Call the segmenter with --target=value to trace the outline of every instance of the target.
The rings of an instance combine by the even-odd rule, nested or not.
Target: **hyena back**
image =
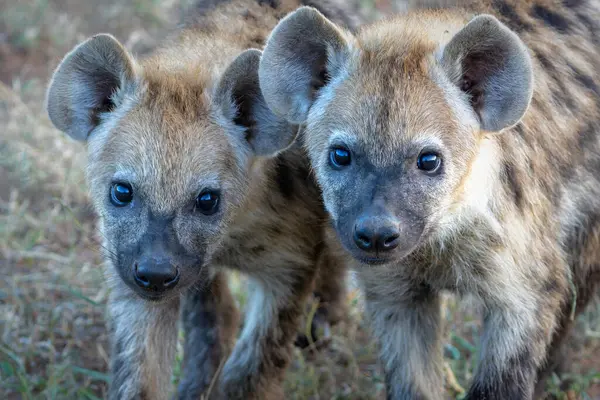
[[[240,0],[208,3],[199,8],[204,13],[145,59],[136,60],[113,36],[103,34],[92,37],[67,54],[55,72],[48,91],[48,113],[55,126],[77,140],[85,141],[88,149],[88,180],[91,198],[98,214],[107,262],[106,274],[111,291],[108,309],[112,345],[110,399],[165,399],[170,391],[171,369],[176,345],[179,311],[182,307],[185,335],[183,376],[179,388],[179,398],[198,398],[210,389],[215,397],[231,399],[282,398],[281,385],[307,295],[311,292],[320,265],[336,284],[316,289],[336,317],[335,307],[343,307],[343,266],[325,245],[324,224],[327,220],[318,187],[311,176],[307,158],[301,146],[291,145],[300,130],[269,111],[258,87],[259,50],[244,50],[259,46],[280,17],[299,5],[290,1],[274,2]],[[237,342],[238,314],[227,285],[225,267],[247,273],[252,288],[244,327]],[[221,367],[220,378],[214,378]]]
[[[392,19],[362,27],[357,34],[348,33],[311,8],[302,8],[283,19],[268,38],[259,69],[261,87],[269,107],[289,121],[306,124],[305,143],[336,232],[358,272],[375,334],[380,341],[389,399],[442,398],[442,363],[440,319],[440,291],[477,296],[485,306],[484,331],[479,365],[467,397],[471,399],[529,399],[543,388],[547,375],[557,363],[574,314],[582,311],[596,290],[600,279],[600,130],[600,5],[591,1],[506,1],[453,3],[427,2],[432,8],[415,9]]]

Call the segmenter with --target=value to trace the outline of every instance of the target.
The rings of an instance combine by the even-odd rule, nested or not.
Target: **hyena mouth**
[[[152,302],[159,302],[170,296],[166,295],[158,294],[145,293],[139,292],[137,294],[142,298],[145,300]]]
[[[181,291],[179,289],[175,289],[171,291],[167,292],[156,292],[140,290],[135,289],[135,292],[139,297],[146,301],[156,303],[170,300],[174,298],[179,296]]]
[[[372,257],[354,257],[360,262],[364,264],[374,266],[388,264],[394,261],[393,260],[392,258]]]

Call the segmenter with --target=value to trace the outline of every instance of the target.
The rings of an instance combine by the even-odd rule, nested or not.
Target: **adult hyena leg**
[[[228,287],[226,273],[220,271],[208,282],[200,288],[191,290],[185,295],[182,313],[182,322],[184,330],[184,359],[182,369],[182,377],[178,389],[178,399],[199,399],[202,394],[206,392],[215,376],[220,364],[225,362],[233,346],[238,327],[239,315]]]
[[[425,288],[407,289],[397,286],[383,285],[379,287],[366,285],[365,290],[366,308],[374,334],[380,344],[380,357],[385,371],[387,394],[387,399],[393,400],[424,399],[441,399],[443,387],[442,370],[443,363],[442,354],[441,302],[440,295]]]
[[[284,399],[282,385],[285,370],[290,362],[294,339],[298,330],[304,304],[311,289],[314,277],[314,271],[296,271],[289,273],[286,280],[272,276],[260,280],[256,278],[251,279],[251,297],[247,308],[244,327],[231,355],[223,368],[220,384],[220,392],[223,399],[266,400]],[[284,282],[287,284],[275,288],[275,282]]]
[[[108,398],[112,400],[150,399],[167,399],[170,391],[172,366],[176,348],[177,330],[179,311],[179,298],[166,303],[154,303],[143,300],[124,285],[112,290],[108,306],[112,353],[111,358],[111,380]]]

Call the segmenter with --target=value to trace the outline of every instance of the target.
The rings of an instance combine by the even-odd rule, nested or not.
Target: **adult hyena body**
[[[221,376],[211,393],[228,399],[281,398],[281,383],[307,295],[311,292],[320,266],[340,285],[324,284],[317,289],[322,301],[333,307],[321,309],[333,323],[342,313],[343,268],[324,242],[323,224],[327,219],[318,188],[310,175],[307,157],[300,146],[289,147],[299,129],[270,113],[258,88],[258,50],[241,51],[261,44],[279,18],[299,5],[292,2],[238,1],[201,3],[202,16],[193,19],[176,36],[144,60],[136,60],[110,35],[97,35],[76,47],[57,68],[48,92],[48,111],[54,125],[74,138],[88,142],[88,175],[91,197],[99,216],[108,264],[106,272],[111,291],[108,309],[112,343],[110,399],[163,399],[169,392],[181,297],[185,335],[183,376],[179,389],[179,398],[198,398],[207,391],[222,362]],[[238,316],[224,276],[224,268],[236,269],[249,275],[252,289],[244,328],[229,357],[237,331]]]
[[[557,1],[524,1],[466,2],[429,9],[414,10],[390,20],[364,27],[355,35],[345,32],[308,7],[301,9],[282,20],[267,42],[258,72],[264,96],[272,109],[294,123],[306,123],[306,146],[336,232],[351,257],[363,286],[374,331],[382,346],[381,357],[386,373],[389,399],[442,398],[442,364],[440,318],[440,292],[445,290],[478,296],[485,306],[484,331],[479,365],[467,397],[471,399],[525,399],[533,397],[536,380],[540,389],[559,358],[560,350],[572,324],[572,309],[579,313],[590,300],[600,281],[600,34],[600,3],[582,0],[561,3]],[[298,41],[312,32],[311,40]]]

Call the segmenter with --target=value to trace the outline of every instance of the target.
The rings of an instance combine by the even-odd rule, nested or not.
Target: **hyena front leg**
[[[476,374],[467,396],[469,400],[482,399],[504,399],[525,400],[532,399],[537,376],[537,370],[544,364],[549,346],[558,324],[565,292],[563,288],[557,288],[555,293],[536,293],[530,289],[529,292],[506,294],[502,302],[494,301],[486,303],[486,309],[480,359]]]
[[[184,331],[184,359],[182,369],[182,377],[178,389],[178,399],[200,399],[201,395],[206,393],[221,363],[224,363],[230,352],[236,336],[238,325],[239,315],[227,283],[227,275],[223,272],[219,272],[205,285],[198,289],[190,290],[185,296],[182,314],[182,320]]]
[[[111,379],[108,396],[109,400],[142,400],[167,399],[170,391],[172,366],[176,348],[177,328],[179,313],[179,298],[166,303],[154,303],[143,300],[124,285],[111,291],[108,308],[111,337]]]
[[[317,263],[318,271],[315,287],[315,296],[319,301],[319,307],[316,315],[319,319],[332,325],[337,323],[347,315],[346,292],[346,279],[347,269],[343,259],[333,254],[326,249],[320,255]]]
[[[575,286],[576,296],[567,292],[560,321],[553,337],[545,364],[538,371],[538,380],[534,394],[534,398],[541,398],[545,390],[548,378],[554,373],[561,373],[566,371],[571,364],[570,355],[571,351],[569,340],[571,329],[574,324],[573,305],[576,315],[584,311],[600,287],[600,224],[594,224],[583,236],[576,231],[572,240],[568,242],[572,253],[572,282]],[[568,381],[562,383],[568,385]],[[573,303],[576,298],[576,304]]]
[[[251,278],[251,296],[246,312],[244,327],[231,355],[223,368],[220,384],[221,398],[231,400],[278,400],[284,398],[282,384],[285,371],[290,361],[295,337],[298,329],[305,301],[311,289],[315,273],[308,271],[295,271],[298,275],[289,274],[287,281],[272,276],[262,280]],[[274,282],[286,282],[285,286],[274,287]]]
[[[325,245],[318,257],[317,264],[318,271],[313,292],[316,301],[318,301],[318,307],[312,319],[310,329],[310,339],[303,331],[298,334],[296,340],[295,345],[301,348],[309,347],[311,341],[315,342],[320,339],[327,337],[327,332],[331,326],[333,326],[343,320],[348,314],[348,309],[346,299],[346,279],[347,269],[343,259],[331,252]]]
[[[553,338],[549,346],[545,363],[538,368],[537,377],[537,381],[534,392],[533,399],[542,399],[545,392],[548,379],[555,373],[561,374],[569,366],[569,354],[570,350],[567,342],[573,323],[571,319],[570,307],[566,305],[563,309],[563,313],[560,319],[557,330],[554,333]]]
[[[380,357],[385,372],[387,393],[387,400],[429,399],[434,400],[441,399],[443,386],[442,371],[443,362],[442,355],[441,297],[424,287],[417,290],[409,289],[403,292],[400,287],[394,294],[394,288],[381,289],[376,287],[365,288],[366,306],[373,332],[380,344]],[[389,294],[386,289],[392,289]]]

